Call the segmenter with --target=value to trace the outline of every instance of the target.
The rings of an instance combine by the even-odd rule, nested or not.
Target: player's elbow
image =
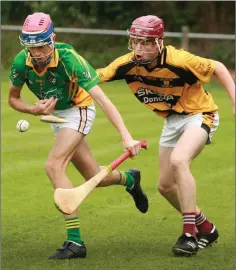
[[[9,95],[8,103],[10,107],[17,110],[17,103],[19,99],[20,98],[14,97],[16,96]]]
[[[10,95],[9,96],[8,101],[8,105],[12,108],[14,109],[15,108],[14,103],[15,105],[15,97],[14,97]]]
[[[215,73],[216,75],[221,73],[225,71],[226,70],[227,70],[224,64],[218,61],[215,61]]]

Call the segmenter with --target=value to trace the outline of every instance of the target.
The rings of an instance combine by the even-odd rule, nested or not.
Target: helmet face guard
[[[157,52],[161,53],[163,46],[163,45],[164,24],[162,20],[156,16],[149,15],[147,16],[140,17],[133,21],[132,25],[128,31],[129,40],[129,44],[128,49],[130,50],[134,50],[135,52],[135,44],[140,43],[140,42],[144,45],[150,44],[158,46],[157,47]],[[142,65],[150,64],[157,56],[150,60],[138,60],[135,56],[135,60],[134,60],[137,64]],[[152,54],[156,52],[145,51],[143,52]],[[163,41],[159,44],[159,38]]]
[[[158,54],[158,50],[160,50],[160,47],[158,43],[158,39],[156,38],[149,38],[135,37],[130,37],[129,40],[128,49],[135,52],[135,58],[132,60],[138,65],[147,65],[149,64],[155,59]],[[139,60],[137,56],[137,54],[136,47],[138,43],[142,45],[145,49],[142,50],[143,53],[148,54],[152,54],[150,55],[156,54],[154,55],[156,56],[149,60]]]
[[[52,58],[48,57],[50,58],[49,62],[47,58],[47,60],[42,62],[38,62],[37,59],[43,58],[49,56],[50,56],[54,49],[54,26],[49,15],[48,14],[40,13],[35,13],[33,14],[28,16],[25,21],[22,29],[22,33],[20,37],[19,37],[21,45],[22,45],[27,48],[34,48],[49,45],[51,49],[51,51],[42,57],[36,57],[31,55],[31,59],[33,64],[35,65],[44,66],[48,64]]]

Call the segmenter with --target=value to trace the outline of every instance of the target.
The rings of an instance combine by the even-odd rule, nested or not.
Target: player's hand
[[[38,100],[35,104],[31,111],[32,111],[32,114],[37,115],[47,115],[51,114],[51,113],[55,107],[56,103],[58,99],[53,97],[50,97],[52,98],[42,100]]]
[[[123,141],[123,145],[125,149],[131,151],[132,155],[133,156],[138,155],[141,149],[141,145],[140,141],[136,141],[136,140],[131,139],[129,140]]]

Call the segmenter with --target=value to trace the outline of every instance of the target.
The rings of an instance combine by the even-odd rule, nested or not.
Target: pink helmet
[[[163,36],[164,30],[164,25],[163,20],[159,18],[156,16],[150,15],[146,15],[148,16],[143,16],[138,18],[133,21],[131,26],[129,30],[128,31],[129,36],[134,38],[141,37],[160,38],[164,37]]]
[[[52,21],[50,15],[43,13],[35,13],[31,15],[28,15],[23,25],[22,30],[22,34],[20,38],[21,44],[27,47],[36,46],[52,45],[53,41],[54,26]]]

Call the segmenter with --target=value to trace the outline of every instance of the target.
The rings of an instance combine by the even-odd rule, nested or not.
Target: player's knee
[[[174,183],[173,185],[160,184],[160,182],[157,187],[158,190],[161,195],[164,196],[168,194],[172,193],[175,188],[175,187]]]
[[[60,162],[50,159],[46,162],[45,166],[45,170],[49,177],[52,177],[56,175],[56,174],[60,174],[62,172],[63,168],[62,164]]]
[[[189,163],[187,159],[183,157],[175,155],[174,155],[170,157],[170,166],[173,171],[183,170],[184,169],[189,167]]]

